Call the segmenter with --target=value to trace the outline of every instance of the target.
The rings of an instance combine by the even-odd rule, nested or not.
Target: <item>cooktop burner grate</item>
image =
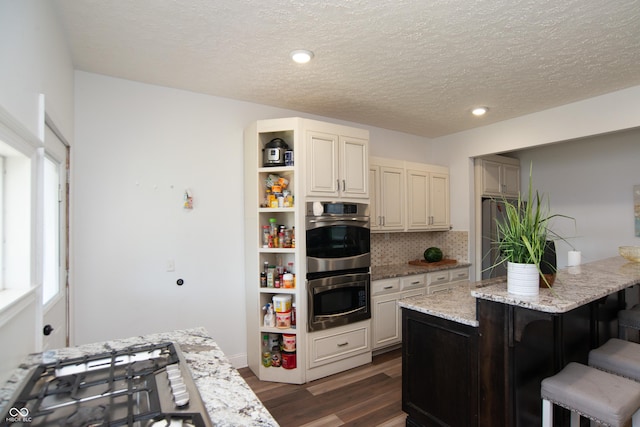
[[[126,348],[127,349],[63,360],[37,366],[12,404],[13,413],[8,413],[3,421],[8,425],[17,426],[22,422],[31,426],[49,425],[62,426],[142,426],[161,425],[206,426],[208,418],[198,393],[185,367],[180,368],[181,362],[179,351],[173,343],[164,343]],[[170,376],[167,367],[172,368]]]

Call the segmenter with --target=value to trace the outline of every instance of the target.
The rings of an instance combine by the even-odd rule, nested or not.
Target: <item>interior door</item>
[[[43,250],[44,261],[43,270],[43,350],[65,347],[68,343],[68,311],[68,282],[67,278],[68,264],[68,174],[69,167],[68,156],[68,147],[49,126],[45,127],[44,194],[44,227]]]

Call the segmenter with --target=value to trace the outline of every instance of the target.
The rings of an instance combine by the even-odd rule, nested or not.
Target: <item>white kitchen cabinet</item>
[[[371,320],[359,322],[315,332],[308,334],[308,360],[298,360],[298,364],[306,364],[306,376],[308,382],[360,366],[371,363],[372,359],[371,336]]]
[[[408,231],[425,231],[450,230],[450,205],[449,172],[447,167],[372,157],[370,161],[370,169],[369,173],[371,188],[371,232]]]
[[[376,158],[371,158],[370,162],[369,173],[371,188],[370,210],[372,231],[405,231],[405,172],[401,161],[397,163]]]
[[[322,198],[326,200],[333,200],[342,198],[365,199],[369,197],[368,138],[365,130],[357,136],[351,136],[340,133],[341,127],[328,124],[317,124],[306,133],[306,153],[307,187],[306,196]]]
[[[426,275],[413,275],[400,278],[385,279],[372,282],[372,346],[374,350],[395,345],[400,343],[402,339],[401,316],[401,311],[398,305],[400,299],[408,297],[425,295],[426,291]]]
[[[476,161],[477,168],[476,179],[479,179],[481,186],[481,194],[484,196],[503,197],[514,198],[518,197],[520,190],[520,167],[519,160],[497,155],[479,159]]]
[[[415,164],[407,164],[406,174],[407,184],[407,231],[446,230],[450,229],[449,194],[449,179],[448,170],[443,167]]]
[[[245,303],[247,331],[247,360],[249,367],[260,380],[299,384],[371,362],[370,320],[313,334],[307,331],[307,296],[305,284],[306,270],[305,206],[307,201],[322,199],[351,198],[355,199],[368,197],[368,131],[360,129],[294,117],[280,119],[260,120],[247,127],[244,134],[244,191]],[[262,365],[264,335],[270,340],[273,334],[290,334],[296,337],[296,367],[292,369]],[[297,326],[280,328],[263,324],[264,308],[278,294],[290,295],[296,306]],[[292,263],[297,280],[294,288],[263,287],[260,276],[265,264],[287,267]],[[294,165],[264,167],[263,162],[263,147],[274,138],[282,138],[294,152]],[[268,247],[264,247],[262,239],[263,226],[269,225],[272,217],[276,223],[296,232],[296,247]],[[280,207],[267,187],[276,179],[292,194]],[[312,195],[307,191],[310,186],[317,191]]]
[[[459,282],[469,279],[469,270],[468,266],[463,268],[457,268],[446,270],[441,270],[427,273],[427,294],[432,294],[449,289],[454,286]]]

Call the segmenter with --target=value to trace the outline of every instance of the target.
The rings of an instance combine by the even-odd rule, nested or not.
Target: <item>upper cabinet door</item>
[[[411,230],[422,229],[427,229],[430,224],[429,189],[429,173],[425,171],[411,170],[407,170],[407,204],[408,208],[407,217],[407,229]]]
[[[370,227],[371,231],[375,231],[379,230],[381,226],[380,205],[379,193],[380,185],[380,168],[370,163],[369,170],[370,200]]]
[[[503,165],[503,169],[502,178],[503,178],[502,189],[503,194],[506,197],[518,197],[520,190],[520,167],[512,165]]]
[[[323,197],[330,200],[338,198],[367,199],[369,195],[368,140],[315,131],[308,131],[307,136],[306,158],[307,178],[307,196],[316,197]]]
[[[368,177],[369,172],[368,167],[368,141],[357,138],[341,136],[339,141],[340,143],[340,154],[339,158],[340,170],[340,189],[343,197],[360,198],[369,198],[369,192]]]
[[[433,229],[448,229],[450,226],[450,214],[449,209],[450,205],[449,194],[449,174],[433,173],[430,176],[430,210],[431,214],[430,221],[430,227]]]
[[[307,172],[307,196],[325,196],[328,198],[333,198],[338,197],[339,193],[338,162],[338,136],[312,131],[307,132],[306,150],[307,154],[306,164]]]
[[[501,180],[502,166],[500,163],[484,160],[482,161],[483,169],[482,174],[483,192],[484,194],[495,195],[500,195],[502,192],[502,184]]]
[[[381,230],[390,231],[403,231],[405,226],[404,175],[404,170],[400,168],[380,166],[380,190],[378,195],[379,199],[379,214],[381,217]]]

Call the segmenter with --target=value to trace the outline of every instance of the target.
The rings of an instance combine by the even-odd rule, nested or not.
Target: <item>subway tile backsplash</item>
[[[468,231],[446,231],[442,232],[422,232],[400,233],[371,233],[371,253],[373,266],[400,264],[404,264],[411,260],[422,259],[425,249],[432,246],[441,248],[445,258],[455,259],[461,262],[468,262]]]

